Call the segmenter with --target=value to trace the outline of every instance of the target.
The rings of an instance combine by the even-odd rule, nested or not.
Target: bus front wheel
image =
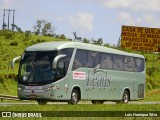
[[[74,105],[78,103],[79,101],[79,94],[77,90],[75,89],[73,89],[71,94],[71,98],[68,102],[68,104],[70,104]]]

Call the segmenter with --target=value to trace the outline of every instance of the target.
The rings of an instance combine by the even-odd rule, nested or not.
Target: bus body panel
[[[120,71],[112,70],[97,68],[90,68],[82,67],[75,69],[73,69],[73,65],[75,58],[78,49],[81,49],[106,53],[117,55],[128,56],[144,59],[145,58],[141,55],[133,54],[109,48],[87,44],[74,42],[55,42],[51,44],[50,42],[45,44],[43,44],[43,43],[31,46],[26,49],[26,51],[37,51],[56,50],[60,50],[66,48],[72,48],[74,49],[70,62],[66,76],[56,82],[51,83],[51,84],[35,86],[34,85],[30,86],[18,84],[18,97],[21,99],[35,99],[58,100],[70,100],[72,90],[76,87],[80,88],[81,100],[122,100],[122,97],[125,90],[129,90],[130,96],[130,100],[135,100],[142,99],[144,98],[145,78],[145,71],[141,72],[132,72]]]

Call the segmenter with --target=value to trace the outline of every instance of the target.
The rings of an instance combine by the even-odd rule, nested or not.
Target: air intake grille
[[[139,84],[138,87],[138,98],[143,98],[144,96],[144,84]]]

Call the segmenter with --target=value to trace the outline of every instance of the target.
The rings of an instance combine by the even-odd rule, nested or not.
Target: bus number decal
[[[86,79],[86,75],[85,72],[73,71],[73,79],[84,80]]]

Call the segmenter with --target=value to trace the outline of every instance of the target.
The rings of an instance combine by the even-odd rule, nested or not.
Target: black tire
[[[37,103],[40,105],[46,105],[47,103],[47,101],[43,100],[37,100]]]
[[[91,100],[92,104],[103,104],[105,102],[102,100],[92,100],[92,102]]]
[[[129,93],[126,89],[123,94],[123,97],[122,102],[124,103],[128,103],[129,101]]]
[[[68,104],[72,104],[73,105],[78,104],[80,96],[79,98],[79,92],[75,89],[73,89],[71,94],[71,98],[68,102]]]

